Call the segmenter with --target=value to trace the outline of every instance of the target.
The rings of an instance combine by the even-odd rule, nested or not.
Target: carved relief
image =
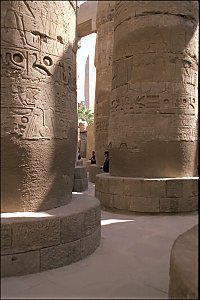
[[[151,113],[154,111],[157,113],[168,113],[172,114],[185,113],[193,115],[197,110],[197,105],[195,97],[191,96],[169,95],[160,95],[149,95],[127,96],[123,96],[119,98],[115,98],[111,100],[111,112],[114,113],[122,110],[125,114],[144,113]]]
[[[75,113],[75,106],[76,100],[74,95],[76,88],[76,78],[74,56],[72,52],[72,48],[68,49],[67,57],[62,56],[66,46],[65,44],[66,38],[70,38],[70,29],[69,24],[64,24],[64,14],[62,10],[64,4],[68,11],[71,7],[70,3],[65,4],[52,1],[42,1],[39,3],[36,1],[8,1],[3,4],[4,6],[2,18],[2,38],[1,61],[2,84],[1,91],[2,99],[1,103],[2,125],[2,136],[13,134],[24,139],[32,139],[67,138],[69,125],[66,121],[68,115]],[[75,117],[72,118],[75,126]],[[67,36],[63,36],[65,31]],[[68,12],[69,16],[72,14]]]

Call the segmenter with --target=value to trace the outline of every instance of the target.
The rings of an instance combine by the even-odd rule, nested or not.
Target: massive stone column
[[[96,77],[95,107],[95,149],[96,153],[97,165],[102,165],[104,161],[104,151],[108,149],[108,126],[110,109],[110,105],[112,82],[112,61],[114,20],[114,9],[115,1],[98,1],[97,12],[96,27],[97,25],[97,35],[95,55]]]
[[[100,217],[100,202],[93,197],[72,195],[74,180],[75,161],[77,142],[76,64],[76,51],[77,47],[76,28],[76,1],[1,1],[1,130],[1,197],[2,201],[1,226],[1,256],[2,276],[8,276],[23,275],[63,266],[75,262],[92,253],[99,245],[101,236]]]
[[[96,174],[101,173],[100,166],[102,166],[105,159],[104,155],[104,151],[108,149],[108,128],[110,109],[111,92],[112,84],[112,58],[113,44],[114,22],[114,11],[115,1],[98,1],[97,10],[96,24],[97,30],[97,34],[95,54],[96,78],[95,105],[94,113],[95,127],[95,148],[97,165],[92,165],[89,170],[91,182],[95,182]]]
[[[110,155],[110,174],[115,180],[121,180],[115,184],[123,183],[121,190],[116,192],[131,198],[124,199],[122,208],[138,211],[180,211],[195,210],[197,206],[196,183],[194,177],[197,173],[197,125],[198,103],[197,85],[198,73],[198,1],[171,1],[169,6],[169,1],[116,1],[114,24],[113,75],[112,86],[112,96],[110,110],[109,135],[108,139]],[[118,206],[120,199],[115,200],[112,196],[111,206]]]
[[[48,2],[36,1],[1,1],[2,12],[1,17],[1,89],[2,93],[1,106],[1,116],[2,185],[2,212],[25,211],[33,211],[53,208],[70,202],[73,185],[75,154],[77,139],[76,87],[75,75],[76,33],[76,25],[75,2],[63,1],[52,1]]]

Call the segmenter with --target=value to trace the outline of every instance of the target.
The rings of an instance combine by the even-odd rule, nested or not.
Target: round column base
[[[96,181],[96,175],[103,173],[104,173],[102,169],[99,168],[102,166],[97,165],[93,164],[95,165],[90,165],[89,168],[89,181],[93,183],[97,182]]]
[[[170,266],[169,295],[169,299],[198,299],[198,226],[194,226],[194,227],[184,233],[178,237],[174,243],[171,251],[170,262]]]
[[[104,173],[96,176],[95,193],[95,197],[100,200],[102,207],[111,208],[132,212],[159,213],[169,213],[190,212],[198,210],[198,177],[184,178],[152,178],[154,179],[146,178],[117,177]]]
[[[4,277],[30,274],[60,267],[76,262],[93,253],[100,244],[101,236],[101,210],[99,201],[95,198],[82,195],[72,195],[72,201],[70,204],[42,212],[28,212],[6,213],[1,213],[1,268],[2,266],[1,276]]]

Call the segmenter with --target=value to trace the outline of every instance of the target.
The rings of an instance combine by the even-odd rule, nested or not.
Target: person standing
[[[104,152],[105,158],[105,160],[102,168],[104,172],[109,172],[109,152],[107,151]]]
[[[91,164],[96,164],[96,160],[95,151],[92,151],[92,157],[90,158],[91,162]]]

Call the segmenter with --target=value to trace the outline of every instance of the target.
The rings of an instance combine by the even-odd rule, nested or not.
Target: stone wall
[[[76,146],[77,142],[76,82],[75,60],[76,46],[76,9],[74,1],[52,1],[48,2],[36,1],[1,1],[1,49],[2,53],[1,88],[1,118],[2,186],[2,212],[42,210],[60,206],[70,202],[73,185]]]

